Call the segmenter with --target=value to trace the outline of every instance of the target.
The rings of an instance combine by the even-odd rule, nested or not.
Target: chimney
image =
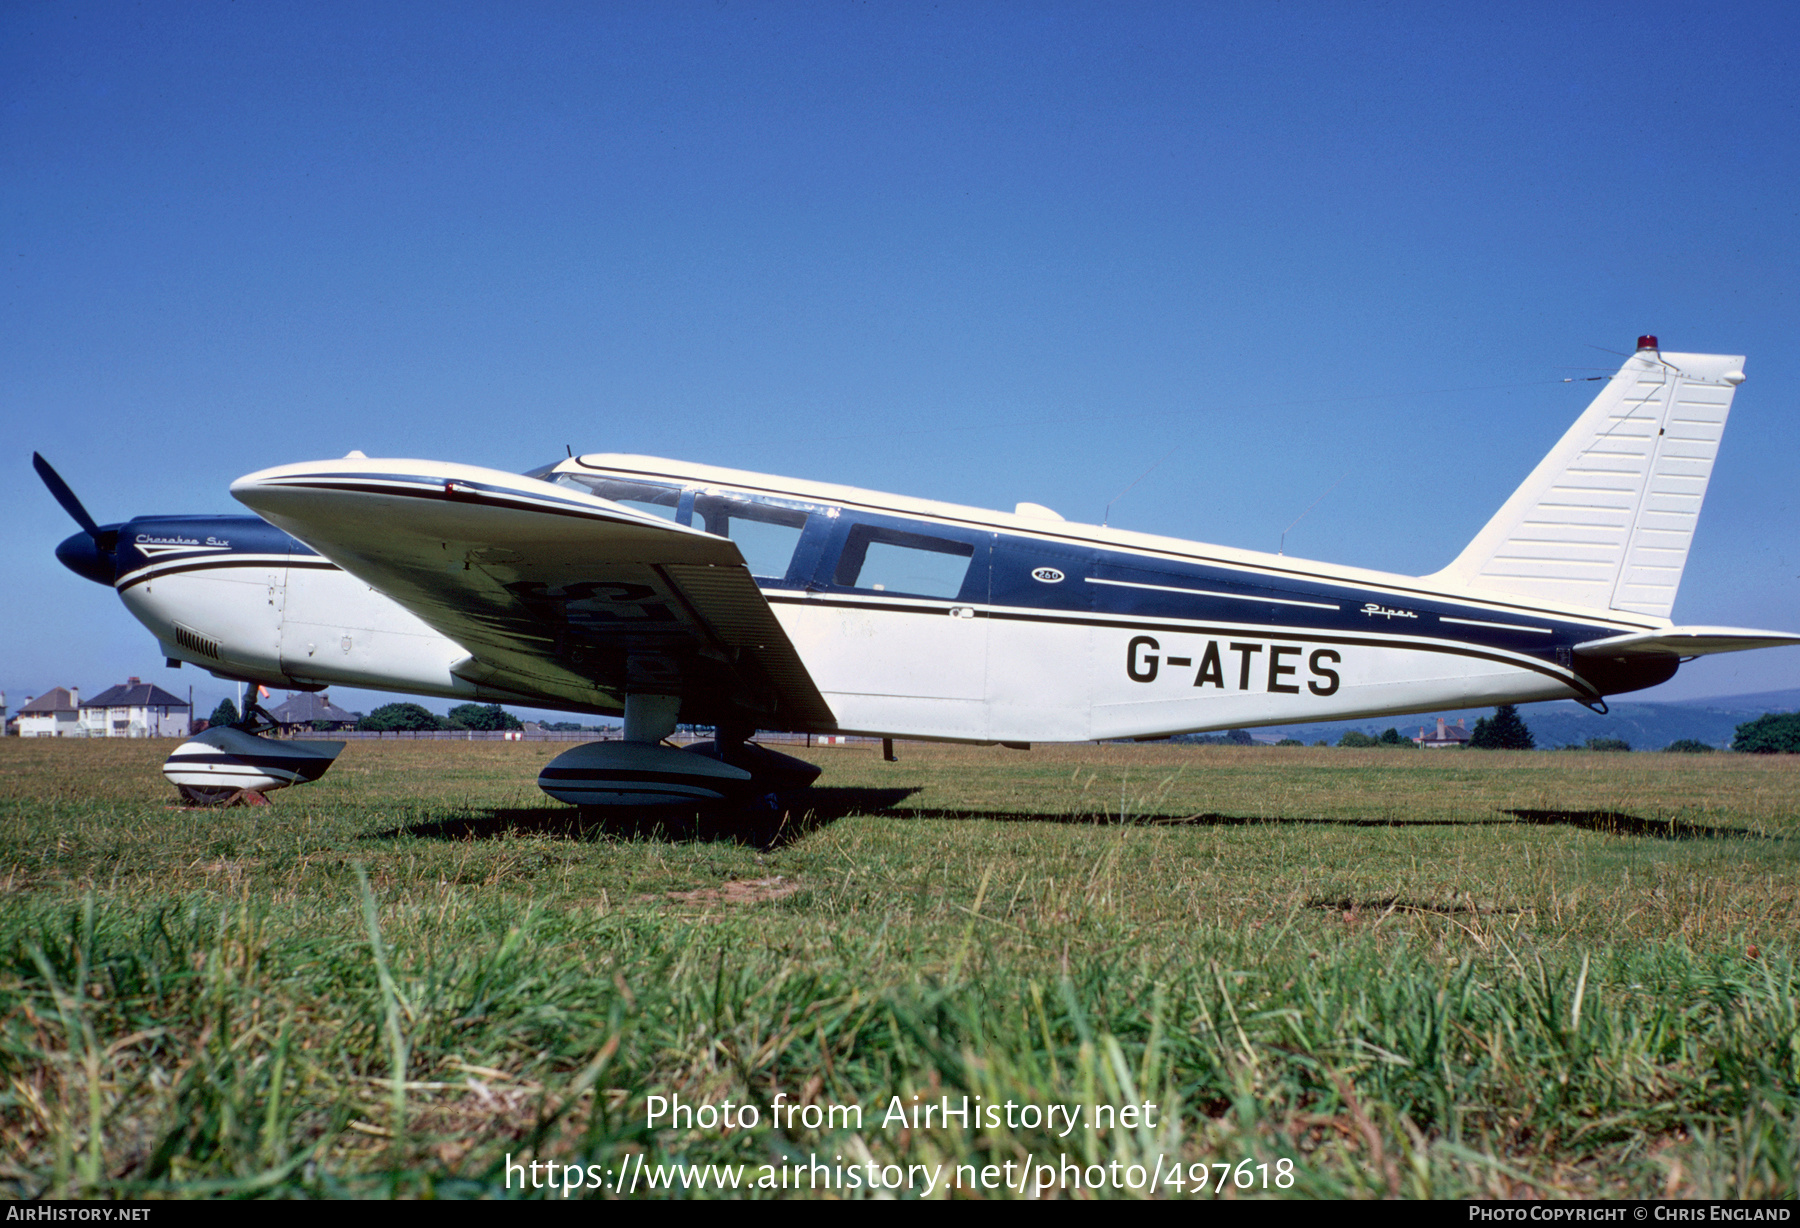
[[[135,686],[140,685],[140,679],[135,676],[129,676],[127,684],[129,686]]]
[[[1437,739],[1441,741],[1446,738],[1446,724],[1444,718],[1440,717],[1437,720]]]
[[[79,689],[75,687],[68,688],[72,707],[80,709],[80,698]]]

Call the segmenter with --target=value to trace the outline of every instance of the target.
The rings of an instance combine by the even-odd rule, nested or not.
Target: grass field
[[[1020,1188],[972,1188],[984,1166],[1027,1177],[1026,1196],[1793,1196],[1800,1155],[1800,759],[1784,756],[1379,751],[1128,745],[1002,750],[902,744],[895,765],[862,748],[808,752],[827,767],[809,808],[735,828],[717,819],[589,824],[536,791],[535,772],[561,745],[354,742],[322,783],[278,794],[269,808],[182,813],[157,771],[168,742],[7,740],[0,744],[0,1179],[14,1195],[505,1195],[510,1160],[579,1163],[584,1196],[605,1195],[668,1162],[731,1165],[748,1181],[792,1179],[793,1166],[969,1165],[960,1196],[1020,1197]],[[1023,1105],[1146,1105],[1136,1119],[1032,1125]],[[754,1128],[647,1120],[663,1104],[754,1106]],[[896,1123],[887,1112],[967,1097],[1014,1119]],[[1108,1178],[1100,1191],[1037,1178],[1060,1159]]]

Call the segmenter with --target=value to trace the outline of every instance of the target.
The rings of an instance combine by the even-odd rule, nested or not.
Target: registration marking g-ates
[[[1341,665],[1342,657],[1338,650],[1322,648],[1308,652],[1303,645],[1227,640],[1209,640],[1200,656],[1192,686],[1291,694],[1301,694],[1302,668],[1306,669],[1305,688],[1318,697],[1333,695],[1339,688],[1341,678],[1333,666]],[[1152,636],[1142,635],[1131,638],[1126,655],[1126,675],[1136,683],[1154,683],[1166,666],[1170,671],[1194,668],[1194,659],[1189,656],[1162,655],[1159,641]]]

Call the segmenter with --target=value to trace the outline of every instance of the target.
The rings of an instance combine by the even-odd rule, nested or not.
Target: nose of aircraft
[[[82,531],[69,536],[56,547],[55,554],[60,562],[79,576],[112,587],[115,579],[114,560],[112,553],[101,549],[94,535]],[[119,525],[101,527],[100,533],[103,539],[109,535],[115,539]]]

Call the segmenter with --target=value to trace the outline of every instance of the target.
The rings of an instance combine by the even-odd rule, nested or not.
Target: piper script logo
[[[1361,608],[1361,612],[1370,617],[1379,616],[1388,619],[1400,618],[1415,619],[1419,616],[1413,611],[1388,608],[1372,602],[1366,604]]]

